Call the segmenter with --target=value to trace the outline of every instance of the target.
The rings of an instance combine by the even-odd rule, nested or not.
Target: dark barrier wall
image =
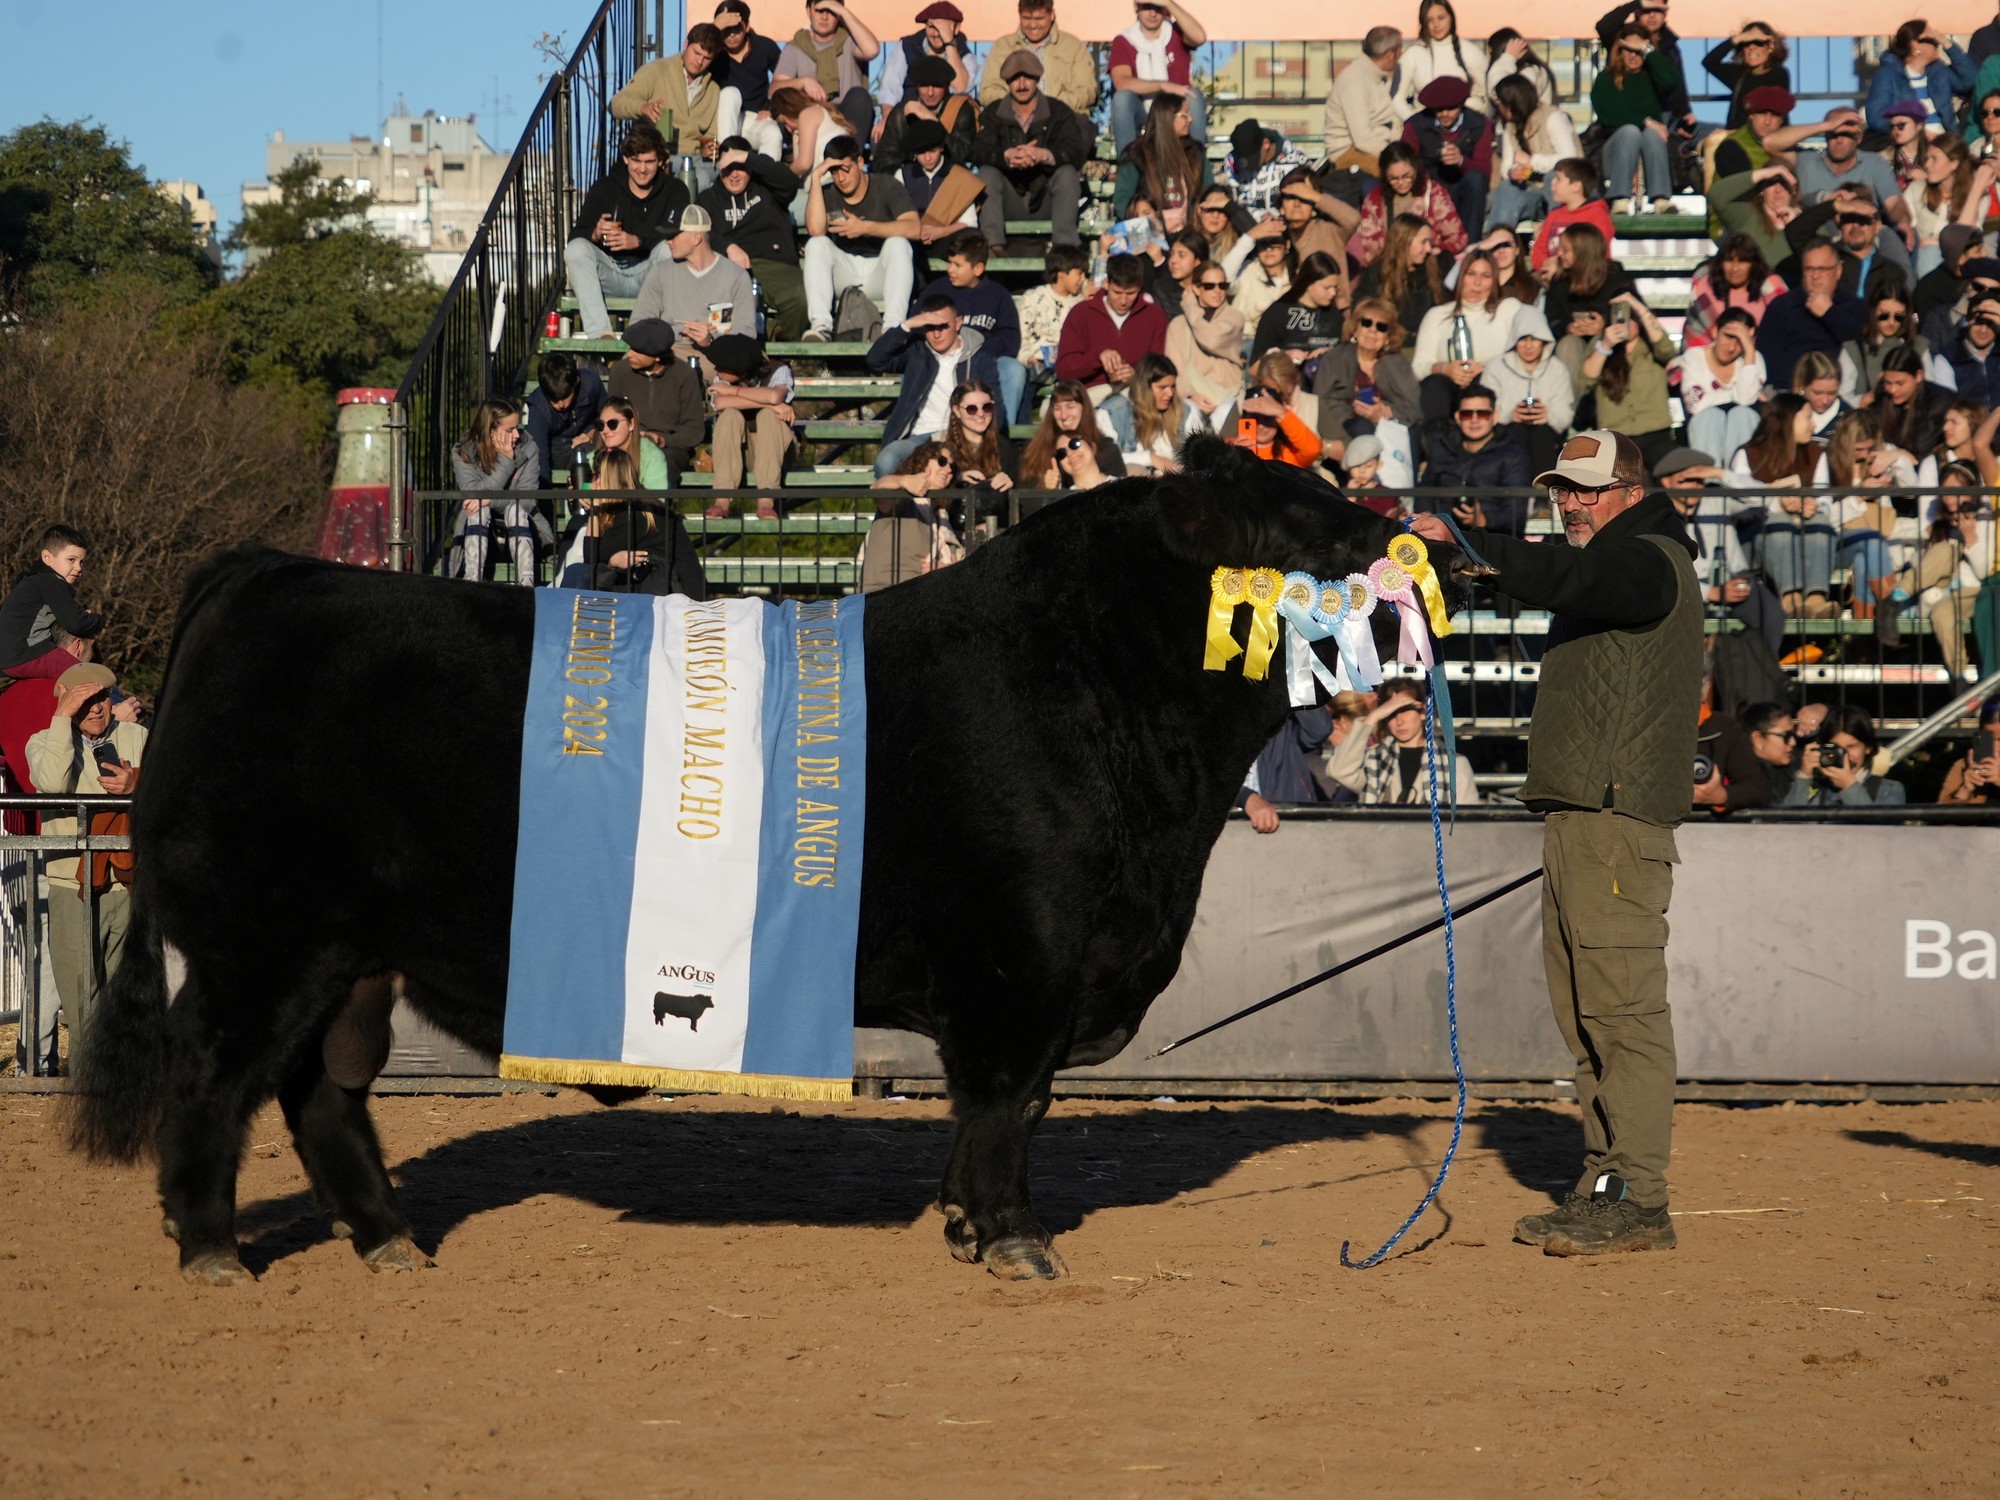
[[[1682,828],[1669,957],[1682,1078],[1705,1081],[1979,1083],[2000,1082],[2000,986],[1995,957],[2000,828],[1707,823]],[[1449,1079],[1441,932],[1153,1063],[1144,1059],[1160,1045],[1420,924],[1438,913],[1427,823],[1293,818],[1268,837],[1232,821],[1215,850],[1181,971],[1120,1057],[1072,1076],[1112,1079]],[[1456,932],[1461,1047],[1473,1079],[1556,1080],[1572,1070],[1551,1020],[1541,961],[1539,882],[1469,917]],[[1462,821],[1447,840],[1447,872],[1458,904],[1540,865],[1539,821]],[[924,1078],[940,1071],[929,1043],[901,1032],[860,1031],[856,1055],[860,1072]]]

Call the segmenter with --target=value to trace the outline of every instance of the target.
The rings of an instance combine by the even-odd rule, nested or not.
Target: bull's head
[[[1160,499],[1172,549],[1204,567],[1257,567],[1304,572],[1329,580],[1368,570],[1402,529],[1398,523],[1348,501],[1314,473],[1258,459],[1239,448],[1205,437],[1190,440],[1183,454],[1183,472],[1161,483]],[[1469,583],[1491,572],[1469,562],[1457,547],[1431,542],[1427,547],[1451,613],[1469,607]]]

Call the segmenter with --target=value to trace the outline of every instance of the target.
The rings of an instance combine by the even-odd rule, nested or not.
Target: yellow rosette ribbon
[[[1250,574],[1248,569],[1219,567],[1212,574],[1204,664],[1205,670],[1220,671],[1244,649],[1233,640],[1231,630],[1235,609],[1247,600]]]
[[[1254,612],[1244,661],[1244,677],[1251,680],[1262,680],[1266,676],[1279,640],[1278,604],[1284,593],[1285,575],[1274,569],[1260,568],[1249,571],[1246,589],[1247,599]]]
[[[1422,539],[1410,533],[1402,533],[1391,539],[1385,549],[1387,560],[1402,570],[1415,585],[1423,600],[1433,634],[1442,637],[1451,634],[1451,624],[1435,568],[1429,560],[1427,547]]]

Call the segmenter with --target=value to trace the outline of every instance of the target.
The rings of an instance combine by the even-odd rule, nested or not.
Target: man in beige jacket
[[[26,748],[29,775],[38,793],[129,796],[136,788],[148,731],[136,721],[137,701],[125,698],[115,713],[111,697],[118,680],[108,668],[93,662],[70,667],[55,683],[51,724],[29,738]],[[50,860],[47,865],[50,957],[60,999],[70,1027],[72,1057],[79,1043],[100,983],[116,971],[129,924],[130,890],[114,878],[95,898],[96,931],[90,929],[79,887],[86,856]],[[75,833],[79,824],[74,817],[44,817],[43,834]],[[15,691],[38,691],[36,684],[22,684]],[[52,1012],[44,1006],[44,1021],[52,1025]]]
[[[1378,175],[1377,156],[1386,145],[1400,136],[1401,124],[1392,105],[1393,83],[1403,46],[1402,34],[1392,26],[1376,26],[1365,33],[1362,56],[1349,62],[1335,77],[1325,106],[1324,148],[1327,161],[1337,168],[1355,168],[1371,177]]]
[[[698,23],[689,30],[683,52],[646,64],[611,98],[611,116],[622,120],[643,117],[659,125],[664,115],[671,118],[673,153],[697,158],[697,192],[714,181],[713,161],[717,150],[717,123],[722,91],[714,76],[714,64],[725,48],[722,33],[711,23]]]
[[[1019,0],[1017,30],[995,40],[982,69],[977,96],[982,107],[997,103],[1007,92],[1007,81],[1002,77],[1001,64],[1017,51],[1026,50],[1038,56],[1044,68],[1041,92],[1059,100],[1080,115],[1087,115],[1097,102],[1099,87],[1097,70],[1085,42],[1056,28],[1053,0]]]

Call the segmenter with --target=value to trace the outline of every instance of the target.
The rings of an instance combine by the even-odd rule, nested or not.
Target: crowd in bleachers
[[[673,487],[706,445],[718,489],[751,483],[758,515],[780,515],[797,423],[790,358],[865,342],[868,371],[893,378],[874,473],[906,515],[949,528],[955,503],[924,501],[931,489],[1069,489],[1120,473],[1170,470],[1187,435],[1204,429],[1356,487],[1448,489],[1442,498],[1364,497],[1382,509],[1448,507],[1463,521],[1519,531],[1537,520],[1527,487],[1574,429],[1611,427],[1631,435],[1711,544],[1700,566],[1712,599],[1779,644],[1785,621],[1850,616],[1893,641],[1907,620],[1927,619],[1947,667],[1964,670],[1976,600],[2000,546],[1984,488],[2000,480],[2000,269],[1986,227],[1999,210],[2000,29],[1983,28],[1965,49],[1920,19],[1901,25],[1854,102],[1804,112],[1792,94],[1785,35],[1750,21],[1701,59],[1729,103],[1719,126],[1699,124],[1666,0],[1629,0],[1598,22],[1599,66],[1584,98],[1562,98],[1555,73],[1518,29],[1464,38],[1449,0],[1421,0],[1415,35],[1376,25],[1331,82],[1320,140],[1299,143],[1245,113],[1211,145],[1208,100],[1193,70],[1204,23],[1174,0],[1138,0],[1101,73],[1090,47],[1059,26],[1052,0],[1021,0],[1018,31],[975,47],[950,0],[933,0],[885,42],[847,5],[813,0],[790,38],[759,34],[745,0],[725,0],[674,55],[643,67],[610,104],[626,127],[617,167],[585,197],[566,256],[583,337],[624,338],[601,382],[588,356],[545,355],[524,433],[507,447],[476,426],[459,455],[465,490],[529,488],[621,447],[602,403],[621,399],[634,415],[642,485]],[[1644,280],[1621,265],[1620,229],[1670,211],[1707,224],[1685,309],[1649,307]],[[466,507],[462,566],[538,544],[532,508],[482,500]],[[1024,218],[1046,235],[1044,285],[1016,296],[985,273]],[[1101,117],[1109,142],[1109,212],[1093,196]],[[1881,486],[1881,497],[1813,495],[1827,485]],[[990,399],[992,443],[965,422]],[[621,331],[609,307],[634,299]]]

